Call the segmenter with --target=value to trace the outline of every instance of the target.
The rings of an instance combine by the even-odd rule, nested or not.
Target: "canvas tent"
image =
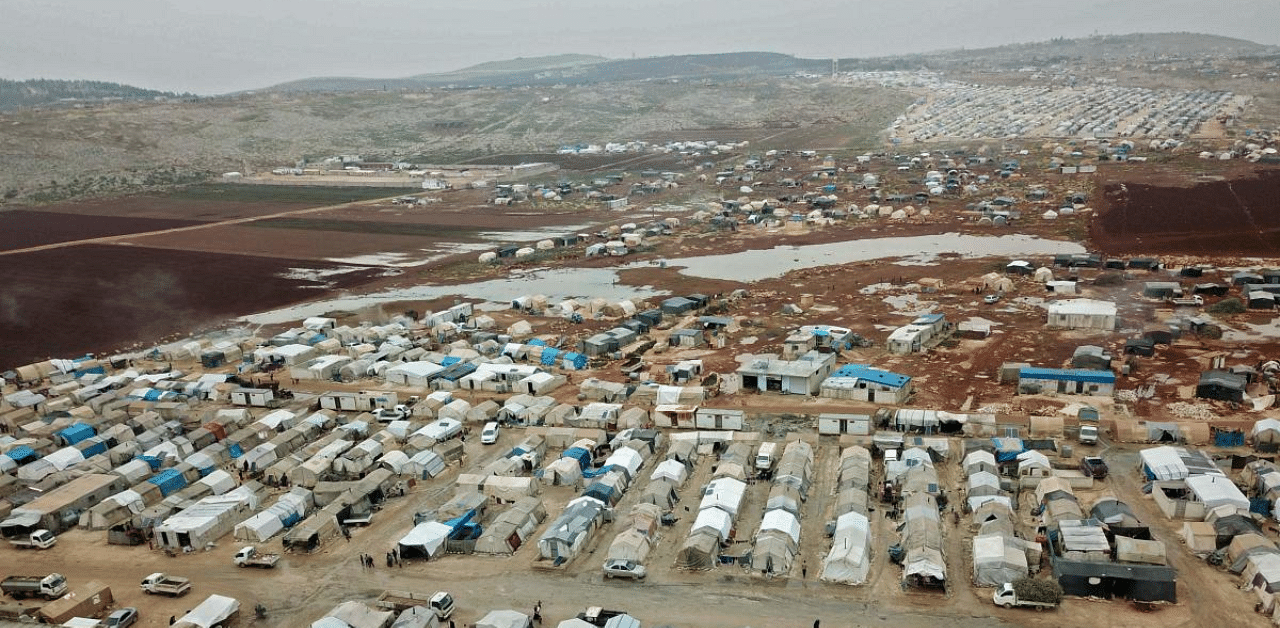
[[[849,584],[860,584],[865,583],[869,572],[871,553],[869,519],[864,515],[853,511],[840,516],[837,520],[831,549],[824,559],[820,578],[825,581]]]
[[[974,582],[980,586],[997,586],[1027,576],[1029,571],[1026,554],[1022,547],[1011,538],[1003,535],[974,536],[973,543]]]
[[[436,521],[431,521],[418,524],[399,540],[397,546],[402,557],[430,559],[443,554],[445,542],[452,531],[452,527]]]

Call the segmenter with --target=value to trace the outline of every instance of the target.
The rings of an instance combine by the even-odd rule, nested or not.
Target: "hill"
[[[1062,38],[1039,42],[1013,44],[979,49],[952,49],[918,54],[859,59],[841,59],[841,69],[902,69],[926,66],[933,69],[970,69],[975,63],[991,66],[1015,67],[1067,62],[1094,62],[1106,60],[1193,57],[1244,57],[1280,54],[1280,47],[1268,46],[1245,40],[1198,33],[1138,33],[1123,35],[1106,35],[1072,39]]]
[[[561,55],[485,63],[452,72],[383,79],[344,77],[312,78],[271,86],[262,91],[282,92],[392,90],[411,90],[438,87],[487,87],[566,84],[573,85],[640,80],[724,80],[748,77],[772,77],[806,73],[829,73],[830,59],[808,59],[770,52],[739,52],[731,53],[664,56],[633,59],[610,59],[586,55]],[[938,69],[969,69],[975,66],[1015,67],[1068,61],[1087,62],[1115,59],[1224,56],[1233,57],[1280,54],[1280,49],[1230,37],[1192,33],[1142,33],[1014,44],[988,48],[951,50],[881,57],[840,59],[841,70],[880,70],[929,68]]]
[[[10,111],[22,108],[67,105],[108,101],[130,101],[190,97],[190,95],[146,89],[112,82],[80,80],[64,80],[34,79],[19,81],[0,79],[0,111]]]
[[[343,77],[310,78],[276,85],[259,91],[284,92],[390,90],[410,90],[437,87],[494,87],[523,85],[586,84],[638,80],[662,80],[728,79],[755,76],[784,76],[800,72],[820,71],[829,68],[829,60],[810,60],[782,54],[763,52],[728,53],[669,56],[614,60],[583,55],[564,55],[515,60],[482,64],[453,72],[386,79]]]

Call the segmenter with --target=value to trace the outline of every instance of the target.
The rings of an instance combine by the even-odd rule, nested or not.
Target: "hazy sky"
[[[72,78],[117,81],[150,88],[211,94],[250,89],[311,76],[395,77],[451,70],[486,61],[567,53],[620,57],[757,50],[818,58],[874,56],[960,47],[974,48],[1054,38],[1139,32],[1191,31],[1231,36],[1266,44],[1280,44],[1280,0],[485,0],[480,2],[423,0],[1,0],[0,7],[0,76],[7,78]]]

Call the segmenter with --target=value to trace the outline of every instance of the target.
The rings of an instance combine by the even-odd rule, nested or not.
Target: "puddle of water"
[[[407,252],[382,252],[338,258],[325,258],[331,262],[367,266],[381,266],[395,268],[405,268],[419,266],[443,259],[455,254],[485,250],[493,248],[481,243],[458,243],[452,245],[428,249],[420,249],[421,255]]]
[[[580,233],[591,230],[591,224],[572,224],[570,225],[550,225],[533,229],[525,230],[486,231],[476,234],[480,237],[488,240],[500,242],[527,242]]]
[[[1280,318],[1276,318],[1265,324],[1243,323],[1244,330],[1230,328],[1220,322],[1216,322],[1223,330],[1222,340],[1230,342],[1238,342],[1280,339]]]
[[[439,286],[417,286],[386,291],[374,294],[326,299],[242,317],[241,320],[255,324],[279,324],[297,320],[335,310],[357,310],[387,302],[429,300],[452,295],[457,295],[468,300],[485,301],[477,309],[492,311],[510,308],[510,300],[522,296],[539,294],[547,296],[550,303],[569,298],[582,299],[603,298],[612,301],[633,297],[649,298],[670,293],[647,286],[639,287],[617,283],[618,275],[613,269],[593,269],[573,268],[530,272],[514,277],[473,283]]]
[[[670,259],[668,265],[685,267],[679,273],[691,276],[747,282],[779,277],[793,270],[892,257],[906,258],[899,264],[912,265],[933,264],[941,253],[953,253],[968,257],[1048,255],[1062,253],[1083,253],[1086,249],[1077,243],[1042,239],[1027,235],[977,236],[949,233],[935,235],[868,239],[800,246],[781,246],[766,250],[750,250],[737,253]]]

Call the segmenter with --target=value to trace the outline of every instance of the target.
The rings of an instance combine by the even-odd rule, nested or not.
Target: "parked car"
[[[604,563],[603,567],[603,571],[605,579],[614,578],[643,579],[647,574],[646,568],[642,565],[630,560],[614,559]]]
[[[112,612],[103,622],[104,628],[125,628],[136,623],[138,619],[138,612],[136,608],[132,607],[123,607]]]
[[[983,300],[987,304],[994,304],[1000,301],[1002,295],[998,293],[986,295]]]
[[[499,426],[497,422],[487,422],[484,427],[481,434],[481,444],[492,444],[497,443],[499,431]]]
[[[1099,457],[1088,456],[1082,458],[1080,468],[1083,474],[1096,480],[1101,480],[1107,477],[1109,470],[1108,466],[1103,459]]]

